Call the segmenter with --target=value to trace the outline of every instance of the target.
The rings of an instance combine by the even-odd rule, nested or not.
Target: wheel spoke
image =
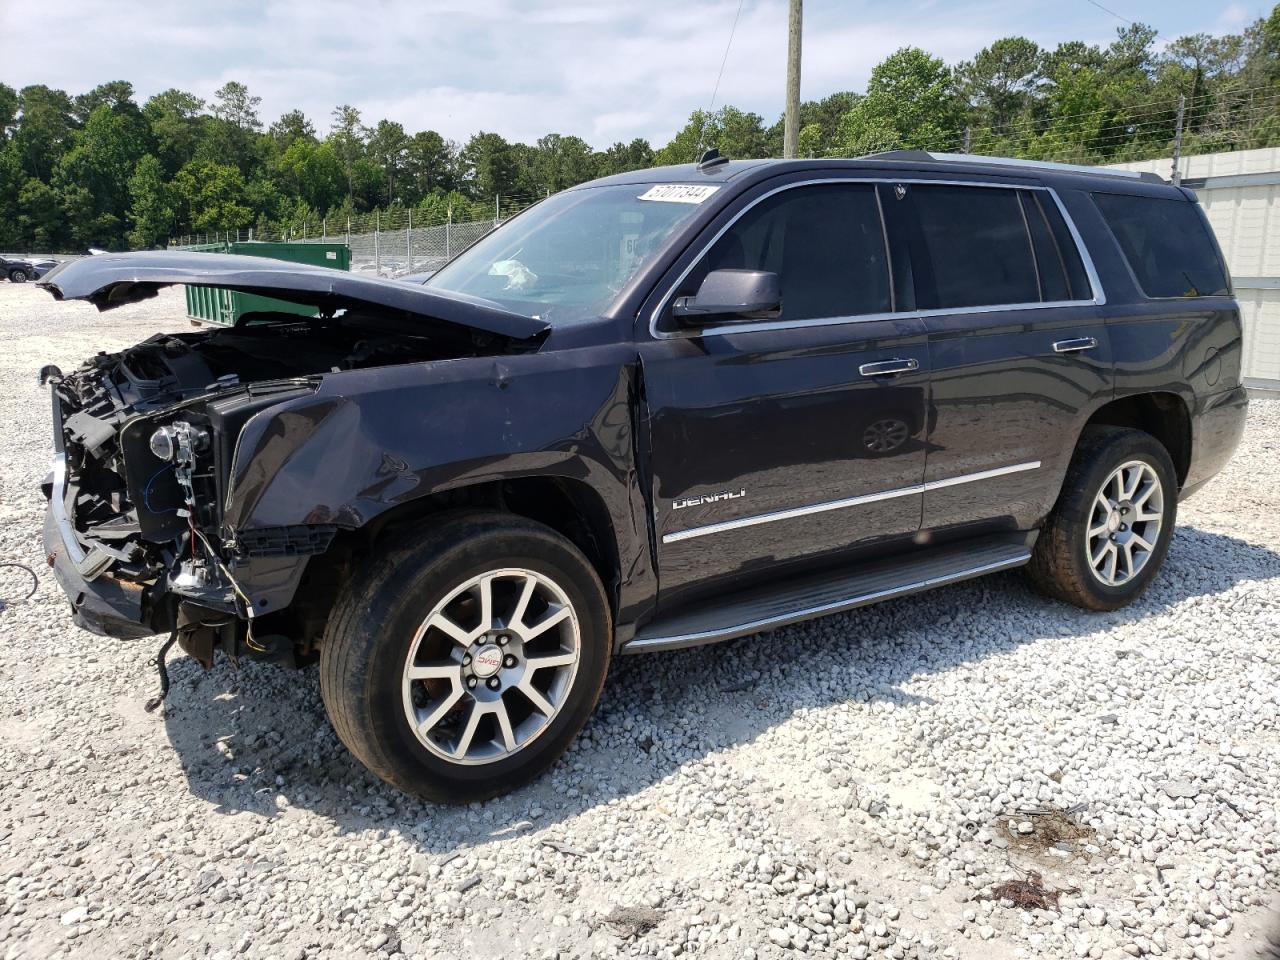
[[[1118,550],[1113,542],[1108,542],[1107,546],[1106,565],[1104,575],[1108,581],[1114,583],[1116,579],[1116,575],[1118,559]]]
[[[516,688],[528,698],[535,708],[545,716],[550,717],[554,712],[555,708],[540,691],[538,691],[527,679]]]
[[[418,723],[418,730],[424,735],[434,728],[454,707],[463,695],[463,689],[460,684],[455,684],[449,694],[433,709],[429,715]]]
[[[478,587],[481,608],[480,623],[476,631],[476,636],[489,631],[493,626],[493,595],[492,586],[495,578],[491,576],[486,576],[479,582]]]
[[[454,756],[460,759],[465,758],[473,740],[480,720],[486,710],[479,702],[473,702],[472,707],[465,725],[454,748]]]
[[[530,656],[526,658],[527,669],[531,671],[544,668],[567,666],[575,662],[576,654],[572,652],[561,652],[559,653],[535,656]]]
[[[1124,485],[1123,499],[1128,500],[1132,500],[1136,495],[1144,476],[1144,469],[1140,466],[1136,466],[1130,469],[1130,482]]]
[[[497,700],[493,709],[502,740],[504,749],[509,752],[516,749],[517,744],[507,708],[502,700]]]
[[[1122,553],[1125,569],[1123,575],[1124,580],[1131,579],[1135,572],[1132,540],[1124,542]]]
[[[415,664],[408,667],[406,671],[406,677],[410,680],[443,679],[454,678],[458,677],[459,665],[452,661],[437,661],[424,664]]]
[[[472,635],[463,629],[443,613],[438,613],[428,621],[428,627],[437,629],[449,636],[455,642],[465,647],[470,645],[472,641]]]
[[[1147,552],[1150,553],[1154,551],[1154,547],[1152,543],[1147,540],[1143,536],[1133,533],[1130,540],[1130,546],[1139,546]]]
[[[536,580],[531,576],[526,576],[521,593],[508,625],[519,629],[524,626],[524,616],[536,587]]]
[[[1110,549],[1114,546],[1112,542],[1108,540],[1104,540],[1099,545],[1097,551],[1091,554],[1091,565],[1096,569],[1106,556]]]
[[[526,641],[534,639],[552,627],[562,622],[570,616],[572,610],[567,606],[561,606],[553,611],[538,624],[525,628],[524,637]]]
[[[1087,535],[1091,539],[1101,536],[1105,536],[1108,532],[1108,527],[1105,519],[1103,522],[1090,528]]]

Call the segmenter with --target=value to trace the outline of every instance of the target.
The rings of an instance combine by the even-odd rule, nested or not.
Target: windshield
[[[632,184],[581,189],[554,195],[478,241],[430,278],[427,285],[493,301],[512,311],[560,325],[599,315],[629,280],[657,252],[671,232],[694,213],[698,204],[710,196],[716,187]]]

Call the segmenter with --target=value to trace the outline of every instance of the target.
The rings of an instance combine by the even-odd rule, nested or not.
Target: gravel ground
[[[465,808],[441,808],[404,798],[377,783],[342,750],[323,715],[315,673],[173,661],[174,688],[162,715],[142,710],[158,684],[149,660],[159,642],[115,643],[76,630],[41,556],[39,482],[49,459],[47,398],[33,376],[43,362],[67,364],[183,324],[180,292],[101,316],[84,304],[56,304],[36,287],[0,284],[0,561],[24,561],[42,572],[33,600],[15,570],[0,572],[0,950],[4,957],[540,957],[675,956],[1005,957],[1256,956],[1263,948],[1266,907],[1277,881],[1280,714],[1276,629],[1280,621],[1280,401],[1255,402],[1244,446],[1226,472],[1185,506],[1166,568],[1140,603],[1116,614],[1092,615],[1036,597],[1011,573],[711,648],[618,661],[587,731],[547,778],[510,796]]]

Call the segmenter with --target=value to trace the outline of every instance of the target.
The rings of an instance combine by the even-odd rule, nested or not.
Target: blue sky
[[[262,114],[268,122],[287,109],[302,108],[322,132],[336,103],[359,106],[367,123],[384,117],[400,121],[410,132],[431,127],[456,140],[483,129],[528,142],[549,131],[581,135],[596,147],[642,135],[660,145],[710,98],[739,0],[566,0],[364,0],[224,0],[210,3],[68,0],[37,4],[0,0],[0,80],[16,87],[39,82],[80,93],[107,79],[129,79],[142,98],[173,85],[207,97],[227,79],[241,80],[263,99]],[[839,89],[862,89],[872,66],[899,47],[916,44],[954,63],[1001,36],[1023,34],[1048,47],[1071,38],[1106,44],[1123,23],[1084,0],[1057,0],[1053,3],[950,0],[806,0],[803,95],[809,100]],[[717,100],[759,112],[770,122],[782,111],[787,0],[745,0]],[[1270,9],[1266,3],[1172,0],[1099,0],[1117,14],[1154,25],[1169,40],[1185,33],[1236,31]]]

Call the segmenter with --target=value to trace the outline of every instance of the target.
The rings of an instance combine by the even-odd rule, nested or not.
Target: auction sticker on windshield
[[[718,190],[718,186],[682,184],[666,184],[653,186],[637,198],[641,200],[698,204],[704,201]]]

